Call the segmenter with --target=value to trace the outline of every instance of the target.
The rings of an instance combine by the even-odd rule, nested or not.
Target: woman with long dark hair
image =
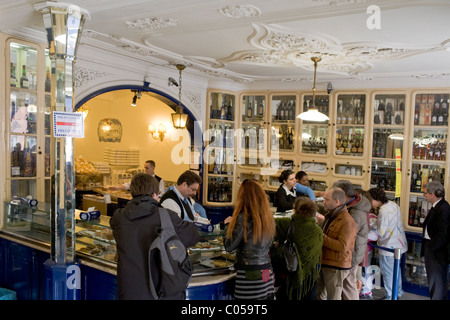
[[[269,255],[269,249],[272,244],[275,232],[275,223],[273,215],[270,208],[267,196],[260,184],[254,180],[245,180],[241,185],[238,191],[236,206],[231,217],[228,217],[224,222],[226,223],[224,244],[226,251],[231,251],[236,250],[236,257],[235,268],[237,271],[234,299],[274,299],[274,279],[270,256]]]

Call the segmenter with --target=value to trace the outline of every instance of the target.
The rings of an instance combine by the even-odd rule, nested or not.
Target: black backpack
[[[192,265],[185,247],[176,233],[169,215],[166,209],[160,207],[158,210],[161,222],[161,227],[157,236],[152,243],[149,250],[148,260],[149,266],[149,282],[150,290],[154,298],[158,300],[175,295],[186,290],[192,275]],[[153,282],[152,266],[157,263],[159,287]]]

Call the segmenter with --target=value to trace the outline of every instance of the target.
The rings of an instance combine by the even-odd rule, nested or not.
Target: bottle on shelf
[[[347,117],[347,122],[348,124],[352,124],[356,123],[354,121],[354,112],[353,105],[350,103],[347,109],[347,114],[346,119]]]
[[[17,83],[16,74],[15,65],[12,61],[10,64],[11,73],[10,74],[10,87],[16,87]]]
[[[421,100],[421,95],[417,95],[416,98],[415,106],[414,121],[414,125],[419,125],[419,120],[420,108],[419,104]]]
[[[336,120],[337,124],[342,124],[342,102],[340,99],[338,102],[337,112],[337,116]]]
[[[48,67],[47,69],[45,83],[45,92],[50,92],[51,90],[51,85],[50,70]]]
[[[26,74],[26,65],[23,65],[22,68],[22,75],[20,79],[20,87],[26,89],[30,88],[29,87],[29,83],[28,78]]]
[[[260,103],[258,107],[258,115],[261,116],[264,114],[264,106],[263,101],[260,101]]]
[[[443,95],[442,98],[440,105],[440,109],[442,114],[443,121],[443,125],[446,126],[448,125],[448,116],[449,112],[448,107],[448,95]]]
[[[227,110],[228,106],[225,103],[225,98],[224,100],[221,107],[220,112],[220,119],[222,120],[226,119]]]
[[[344,104],[342,105],[341,106],[341,124],[347,124],[347,117],[346,108]]]
[[[386,104],[386,109],[384,119],[384,124],[390,125],[391,124],[392,124],[393,109],[391,101]]]
[[[247,107],[247,112],[246,110],[247,118],[249,121],[252,118],[253,112],[252,106],[250,102],[248,102]]]

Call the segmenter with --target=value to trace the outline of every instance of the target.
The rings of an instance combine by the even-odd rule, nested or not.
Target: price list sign
[[[55,138],[64,137],[80,138],[84,138],[84,121],[82,113],[74,112],[65,112],[53,111],[53,130]]]

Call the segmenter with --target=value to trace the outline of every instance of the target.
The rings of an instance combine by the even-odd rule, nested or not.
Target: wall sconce
[[[75,111],[81,113],[83,114],[83,119],[85,120],[90,110],[89,106],[86,104],[83,105]]]
[[[165,133],[166,133],[166,128],[163,124],[159,124],[157,128],[153,125],[151,123],[148,127],[148,133],[154,138],[152,139],[163,141]]]

